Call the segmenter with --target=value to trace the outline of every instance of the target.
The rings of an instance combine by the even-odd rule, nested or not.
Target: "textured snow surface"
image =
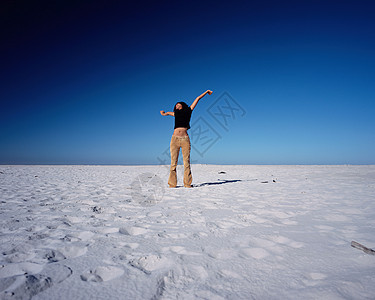
[[[167,187],[168,167],[162,166],[0,166],[0,299],[375,299],[375,257],[350,246],[351,241],[356,241],[370,248],[375,248],[375,166],[262,166],[192,165],[194,187],[190,189],[182,187],[182,166],[178,167],[179,187],[173,190]]]

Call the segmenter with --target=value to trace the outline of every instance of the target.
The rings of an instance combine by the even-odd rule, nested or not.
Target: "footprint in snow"
[[[19,275],[30,274],[35,274],[41,272],[43,268],[43,265],[35,263],[27,262],[24,262],[20,263],[13,263],[5,265],[0,265],[0,278],[5,278]]]
[[[307,286],[315,286],[320,283],[318,282],[322,280],[323,280],[328,276],[324,275],[326,274],[315,272],[307,274],[304,277],[306,278],[301,281]]]
[[[180,246],[171,246],[169,247],[163,247],[162,250],[164,253],[169,252],[171,252],[180,255],[189,255],[196,256],[201,255],[200,253],[192,252],[185,249],[187,248]]]
[[[104,228],[100,228],[96,230],[97,233],[104,234],[110,234],[119,232],[119,228],[115,227],[102,227]]]
[[[100,282],[112,280],[123,275],[124,274],[124,270],[120,268],[112,266],[100,266],[93,270],[89,270],[80,276],[83,281]]]
[[[57,249],[51,249],[44,251],[41,252],[41,256],[43,260],[47,260],[47,262],[52,263],[64,260],[66,259],[78,257],[83,255],[87,252],[87,248],[88,247],[77,244],[78,245],[71,245]]]
[[[253,244],[261,248],[264,248],[271,252],[277,253],[280,254],[284,252],[285,251],[283,248],[273,241],[261,238],[254,238],[251,240],[251,244]]]
[[[251,258],[258,259],[262,259],[268,256],[269,256],[269,252],[262,248],[245,248],[240,251],[240,256],[244,258]]]
[[[304,247],[304,243],[295,241],[283,236],[274,236],[270,238],[272,239],[271,240],[275,242],[275,243],[282,244],[286,245],[293,248],[300,248]]]
[[[129,262],[130,265],[140,270],[149,275],[153,271],[167,267],[169,264],[169,260],[166,258],[159,255],[147,255],[141,257],[137,259],[134,259],[130,261]]]
[[[87,252],[87,248],[86,246],[76,245],[72,245],[64,247],[58,250],[65,258],[73,258],[78,257],[83,255]]]
[[[133,227],[124,227],[119,229],[120,234],[129,235],[135,236],[144,234],[148,232],[150,230],[140,227],[135,226]]]
[[[235,255],[235,251],[234,251],[231,249],[221,249],[213,248],[209,247],[211,248],[205,248],[204,250],[207,254],[209,256],[215,259],[224,260],[232,259]]]
[[[0,298],[5,300],[10,299],[30,299],[34,296],[56,284],[60,283],[69,277],[70,277],[73,272],[72,269],[66,266],[57,264],[48,264],[43,270],[38,273],[30,274],[26,274],[4,278],[0,278]],[[28,271],[38,271],[34,269]]]
[[[19,252],[13,252],[15,253],[11,253],[7,254],[3,253],[3,256],[6,262],[11,263],[19,263],[24,262],[28,260],[30,260],[35,257],[35,253]]]
[[[72,241],[87,241],[92,239],[95,234],[96,233],[94,233],[90,231],[83,231],[79,232],[74,232],[66,235],[66,237],[70,239]]]

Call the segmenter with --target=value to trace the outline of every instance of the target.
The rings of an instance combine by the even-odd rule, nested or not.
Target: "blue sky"
[[[132,3],[124,1],[6,1],[2,3],[0,19],[3,34],[1,50],[0,86],[1,110],[0,127],[0,164],[158,164],[168,148],[173,129],[173,117],[160,117],[159,110],[171,111],[177,101],[191,102],[209,88],[215,93],[202,99],[193,113],[190,134],[193,142],[192,161],[196,163],[235,164],[375,164],[375,18],[375,4],[371,1],[298,1],[184,2],[161,1]],[[220,116],[209,113],[218,109],[225,110],[226,95],[238,109],[225,128],[220,125]],[[205,143],[192,133],[203,124],[209,125]]]

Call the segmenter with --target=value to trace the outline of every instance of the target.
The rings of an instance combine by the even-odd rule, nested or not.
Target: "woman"
[[[172,112],[159,111],[163,117],[168,115],[175,117],[175,122],[174,131],[170,143],[171,163],[169,179],[168,181],[169,187],[174,188],[177,184],[177,176],[176,171],[178,159],[180,148],[182,149],[183,160],[184,166],[184,186],[188,188],[192,187],[192,178],[190,164],[190,152],[191,146],[189,137],[187,131],[190,127],[190,120],[192,112],[198,103],[200,99],[204,97],[207,94],[212,95],[212,90],[208,90],[196,98],[190,107],[184,102],[178,102],[175,106]]]

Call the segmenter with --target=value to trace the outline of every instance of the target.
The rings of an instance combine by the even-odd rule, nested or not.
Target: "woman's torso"
[[[175,128],[173,134],[173,136],[178,136],[182,137],[184,136],[188,136],[187,130],[189,129],[182,127],[177,127],[179,128]]]

